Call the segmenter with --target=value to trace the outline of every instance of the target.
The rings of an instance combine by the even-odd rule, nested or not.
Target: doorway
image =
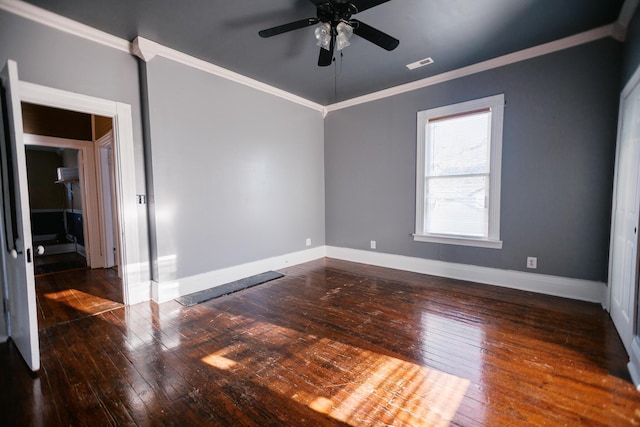
[[[39,330],[122,306],[124,301],[123,290],[116,259],[117,243],[114,233],[117,223],[115,195],[112,190],[114,179],[112,156],[112,119],[108,118],[22,102],[22,108],[33,247]]]
[[[37,249],[34,254],[34,274],[38,275],[88,267],[84,237],[82,186],[78,173],[81,151],[74,149],[34,145],[26,145],[26,154],[33,247]]]
[[[117,212],[120,227],[117,240],[120,249],[119,268],[121,272],[123,298],[126,306],[149,300],[150,290],[148,275],[148,263],[142,263],[139,228],[139,214],[136,200],[145,200],[142,196],[136,198],[136,182],[132,111],[131,106],[121,102],[108,100],[22,81],[18,78],[18,64],[9,59],[0,73],[2,106],[0,139],[3,200],[2,216],[4,233],[0,233],[0,242],[6,247],[2,254],[3,273],[6,296],[6,335],[12,339],[24,360],[32,371],[40,369],[40,356],[31,226],[22,114],[22,102],[111,118],[114,137],[114,162],[116,190]]]

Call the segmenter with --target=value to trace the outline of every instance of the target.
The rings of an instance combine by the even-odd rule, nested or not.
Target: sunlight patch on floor
[[[470,384],[468,380],[389,355],[382,354],[327,338],[321,338],[269,323],[222,312],[216,319],[216,327],[236,327],[238,342],[213,352],[200,360],[206,364],[257,384],[323,414],[352,426],[388,425],[443,426],[449,425],[460,405]]]
[[[76,289],[66,289],[68,290],[44,294],[44,297],[53,301],[64,304],[74,309],[84,313],[93,314],[100,311],[101,307],[107,308],[118,304],[113,301],[95,296]]]
[[[213,367],[223,370],[228,370],[233,367],[237,365],[237,362],[220,355],[215,354],[211,354],[203,358],[202,361]]]
[[[395,358],[362,350],[361,355],[366,366],[359,375],[335,393],[331,398],[321,397],[314,399],[309,405],[312,409],[326,414],[337,420],[356,426],[381,424],[386,425],[447,426],[453,418],[470,384],[469,380],[461,378]]]

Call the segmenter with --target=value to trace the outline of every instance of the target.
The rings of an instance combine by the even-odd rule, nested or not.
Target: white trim
[[[615,236],[614,231],[616,227],[616,217],[615,213],[617,208],[618,178],[618,172],[617,174],[620,152],[625,102],[640,82],[640,67],[638,67],[633,74],[622,90],[620,97],[618,119],[618,127],[616,143],[615,175],[614,177],[612,201],[611,206],[611,230],[609,244],[609,267],[608,284],[606,296],[606,305],[607,309],[611,314],[612,288],[612,283],[613,279],[612,272],[614,259],[611,256]],[[632,335],[629,352],[629,361],[627,368],[635,386],[640,392],[640,338],[638,335],[640,332],[636,330],[637,325],[632,324]],[[637,301],[634,304],[634,316],[632,322],[635,323],[638,310]],[[635,301],[637,297],[637,292],[634,287],[631,298]],[[623,344],[627,341],[621,336]]]
[[[191,56],[149,40],[139,37],[132,42],[121,38],[41,8],[19,0],[0,0],[0,8],[14,14],[57,30],[127,53],[134,55],[148,62],[157,55],[247,86],[273,95],[326,114],[324,106],[285,91]]]
[[[389,97],[511,64],[584,44],[607,37],[614,37],[620,33],[620,23],[627,17],[621,13],[618,22],[544,44],[423,79],[333,104],[324,106],[290,93],[175,50],[168,48],[149,40],[139,37],[132,42],[125,40],[102,31],[19,0],[0,0],[0,8],[43,25],[137,56],[147,62],[157,55],[245,85],[321,112],[324,119],[329,112]],[[629,6],[625,3],[622,11]],[[639,0],[627,0],[627,2],[635,2]]]
[[[139,220],[138,209],[136,202],[134,148],[131,107],[127,104],[106,100],[20,81],[20,100],[26,102],[108,117],[113,118],[114,146],[114,166],[116,181],[117,204],[119,214],[121,259],[119,264],[122,271],[124,303],[128,305],[138,302],[139,295],[148,295],[149,281],[144,279],[149,269],[147,264],[144,268],[138,264],[141,258],[138,225]]]
[[[213,271],[176,280],[151,283],[151,297],[155,302],[160,303],[179,297],[271,270],[278,270],[325,257],[431,275],[533,292],[591,302],[602,303],[605,293],[605,284],[600,282],[546,275],[461,264],[376,252],[329,246],[321,246],[310,249]],[[147,301],[146,295],[142,293],[138,302]]]
[[[103,258],[105,268],[110,268],[117,265],[117,260],[121,259],[118,253],[117,243],[117,214],[115,210],[114,202],[116,198],[114,185],[115,179],[112,166],[113,164],[113,131],[109,130],[106,134],[94,141],[94,156],[96,168],[96,184],[100,217],[99,220],[99,227],[101,234],[101,238]],[[92,116],[94,134],[95,132],[95,116]]]
[[[83,95],[54,88],[46,87],[37,84],[21,81],[20,86],[21,99],[27,102],[41,105],[52,106],[57,108],[92,114],[100,115],[109,117],[114,116],[117,112],[115,102]]]
[[[617,20],[614,24],[614,27],[612,37],[622,42],[626,41],[626,37],[629,25],[635,13],[639,3],[639,0],[625,0],[620,12]]]
[[[139,36],[132,41],[132,54],[143,60],[145,62],[149,62],[159,54],[163,46],[155,42],[149,40]]]
[[[148,282],[144,279],[141,269],[131,269],[129,265],[138,262],[141,258],[138,226],[139,222],[138,205],[136,201],[135,172],[135,158],[133,140],[132,115],[131,105],[115,102],[116,115],[112,116],[113,124],[113,144],[115,189],[118,220],[119,241],[117,245],[120,251],[120,258],[118,265],[122,272],[123,282],[126,277],[128,285],[124,294],[125,304],[131,305],[130,294],[136,293],[135,287],[142,287],[141,292],[148,292],[144,288]]]
[[[502,249],[503,243],[501,240],[477,239],[476,238],[454,237],[430,235],[425,235],[413,234],[414,241],[434,243],[455,245],[487,248],[498,249]]]
[[[79,150],[85,147],[92,148],[92,140],[85,140],[65,138],[42,135],[26,133],[24,133],[26,141],[24,145],[33,145],[46,147],[74,149]]]
[[[628,27],[635,13],[638,6],[640,0],[625,0],[618,17],[616,23],[625,28],[629,28]]]
[[[325,257],[325,246],[313,248],[270,258],[217,270],[180,279],[163,282],[152,282],[152,299],[159,304],[175,298],[221,285],[272,270],[277,270],[311,261]]]
[[[453,263],[427,259],[338,247],[326,246],[326,256],[332,258],[419,273],[498,286],[585,301],[603,303],[605,283],[600,282],[508,270]]]
[[[126,53],[131,53],[131,46],[130,42],[97,29],[62,16],[41,8],[19,0],[0,0],[0,8],[19,16],[66,33],[110,47]]]
[[[504,93],[450,105],[441,106],[418,112],[417,117],[417,152],[416,165],[415,232],[414,241],[453,244],[498,249],[502,248],[500,237],[501,175],[502,143],[503,127]],[[425,228],[425,179],[426,148],[429,143],[430,138],[426,131],[426,126],[430,119],[456,114],[460,114],[485,109],[489,109],[491,113],[490,125],[489,168],[489,191],[487,195],[489,207],[487,236],[480,238],[473,238],[445,235],[424,234]]]
[[[99,268],[104,266],[104,261],[101,249],[101,242],[98,218],[99,214],[99,210],[97,198],[90,196],[96,194],[97,188],[93,144],[91,140],[79,140],[47,136],[31,134],[24,134],[24,142],[27,146],[31,145],[69,149],[73,149],[80,152],[78,167],[80,172],[81,194],[81,202],[83,217],[83,230],[88,256],[89,265],[93,268]],[[68,212],[69,208],[64,210]]]
[[[240,74],[213,64],[178,51],[139,36],[133,42],[133,53],[143,60],[148,61],[158,56],[160,56],[176,62],[226,79],[281,98],[289,101],[312,109],[324,113],[325,108],[321,105],[301,97],[250,78]]]
[[[614,25],[612,24],[601,27],[551,42],[502,56],[430,77],[369,94],[326,106],[325,109],[330,112],[412,91],[467,76],[512,64],[559,51],[595,41],[613,35]]]
[[[610,291],[609,286],[607,281],[603,290],[603,294],[602,303],[603,309],[610,313]]]
[[[631,352],[629,356],[630,360],[627,366],[631,377],[634,384],[639,392],[640,390],[640,339],[638,336],[634,336],[631,347]]]

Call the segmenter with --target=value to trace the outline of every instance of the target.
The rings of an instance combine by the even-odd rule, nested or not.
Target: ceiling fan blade
[[[278,26],[263,30],[259,32],[260,37],[266,38],[270,37],[291,31],[307,27],[318,23],[320,21],[316,18],[309,18],[305,19]]]
[[[358,13],[389,1],[391,0],[350,0],[349,3],[353,4],[356,8]]]
[[[388,51],[394,50],[399,44],[399,40],[396,39],[383,32],[360,21],[354,19],[349,22],[354,28],[353,33]]]
[[[321,47],[318,62],[318,66],[324,67],[332,65],[334,51],[335,35],[331,41],[329,51]]]

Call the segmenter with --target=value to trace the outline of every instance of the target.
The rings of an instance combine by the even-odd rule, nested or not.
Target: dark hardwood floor
[[[36,256],[34,262],[34,270],[36,275],[60,272],[61,271],[66,271],[76,269],[87,268],[87,263],[86,258],[78,253],[74,252],[64,253],[49,255],[44,255]]]
[[[109,269],[95,269],[84,268],[60,272],[36,275],[36,287],[38,314],[38,324],[40,330],[63,323],[94,315],[109,310],[123,306],[122,286],[116,271]]]
[[[640,424],[640,395],[631,383],[626,370],[627,357],[609,317],[599,305],[328,259],[324,259],[282,270],[284,278],[188,308],[172,301],[160,305],[149,303],[115,309],[41,330],[42,370],[31,376],[11,343],[0,345],[1,380],[0,425],[221,425],[225,426],[422,425],[498,426],[523,425],[592,425],[623,426]]]

